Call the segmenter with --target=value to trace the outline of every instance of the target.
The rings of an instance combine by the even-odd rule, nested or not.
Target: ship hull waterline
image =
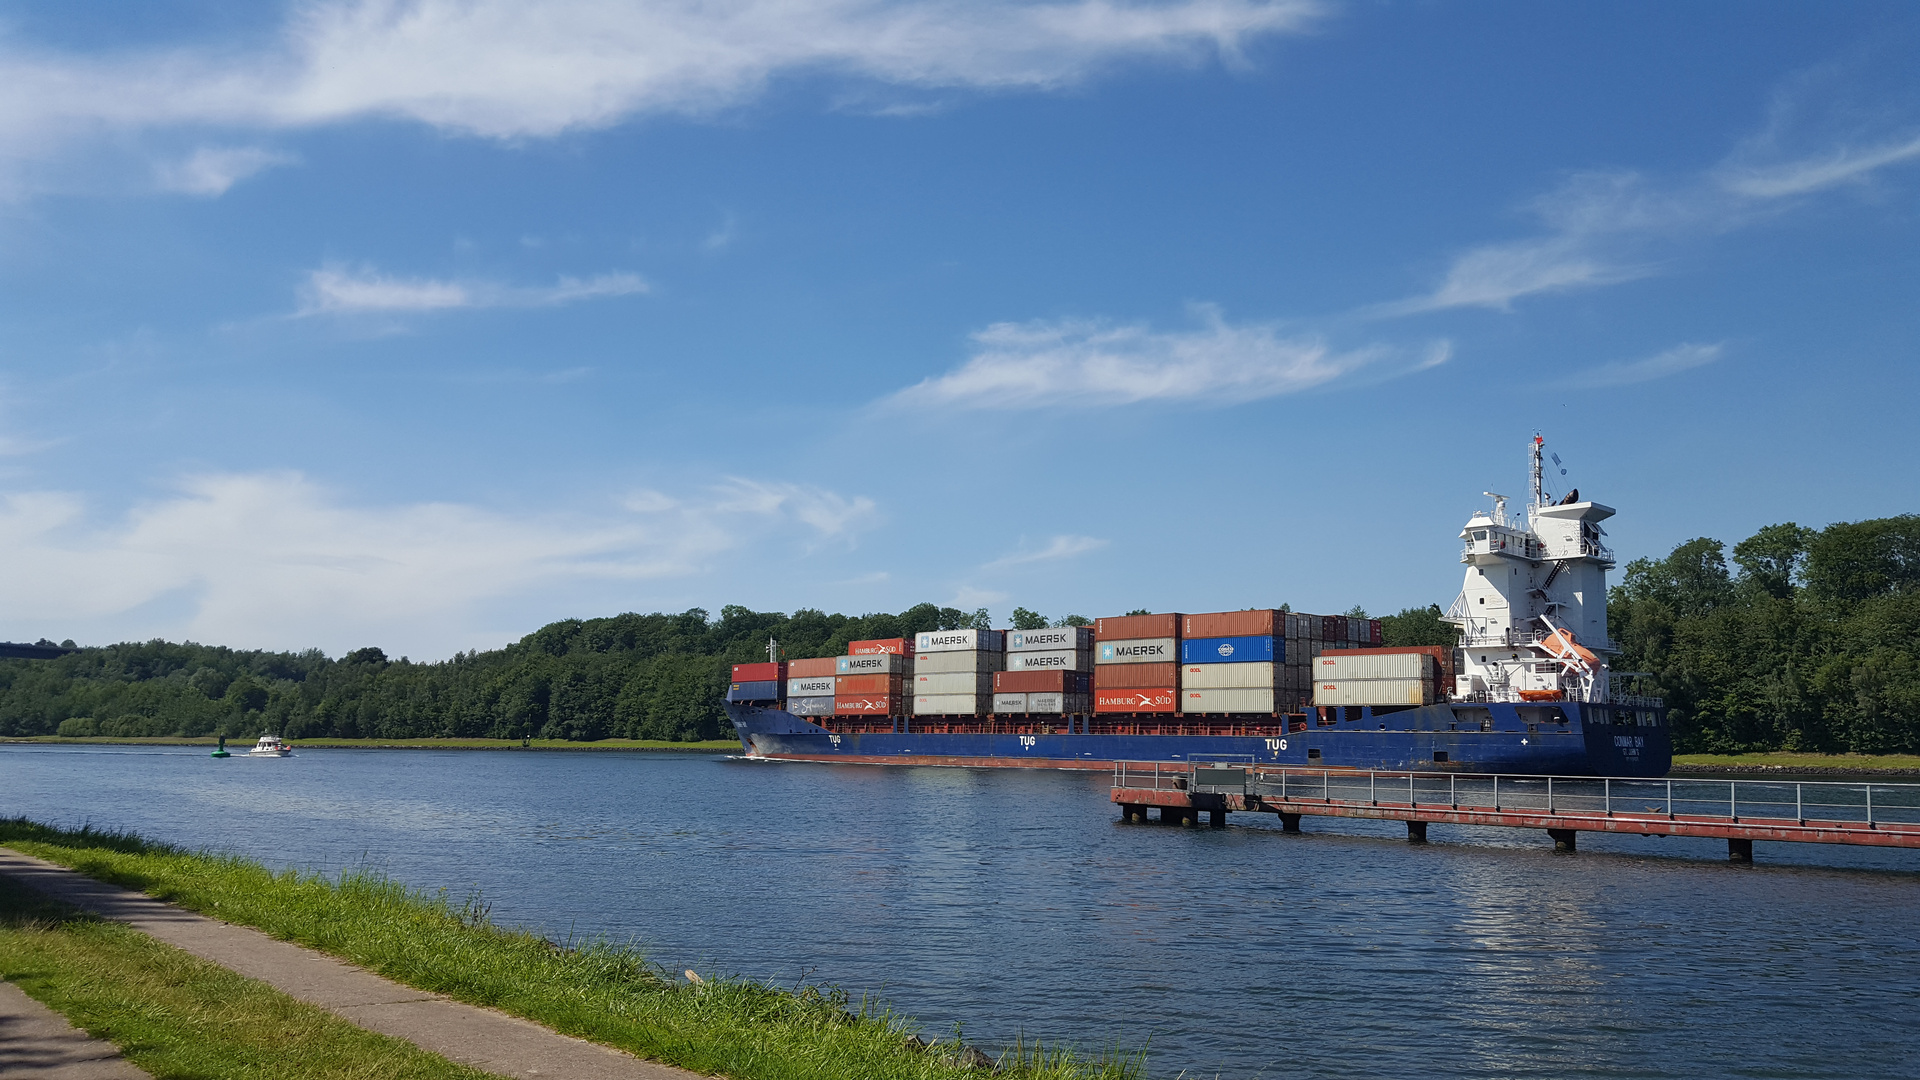
[[[724,704],[748,757],[772,760],[929,766],[1108,770],[1118,761],[1182,764],[1200,761],[1233,761],[1323,769],[1632,777],[1664,777],[1671,767],[1671,747],[1663,714],[1655,724],[1613,722],[1623,711],[1563,702],[1567,725],[1529,728],[1512,706],[1476,706],[1476,715],[1491,711],[1493,730],[1457,730],[1461,706],[1437,705],[1323,726],[1264,734],[1186,734],[935,732],[913,730],[913,717],[896,720],[894,731],[836,731],[773,706],[730,702]],[[1179,717],[1150,717],[1159,721],[1177,721]]]

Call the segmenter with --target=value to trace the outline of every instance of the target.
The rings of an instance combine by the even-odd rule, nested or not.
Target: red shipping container
[[[847,655],[863,655],[884,654],[913,655],[915,650],[913,639],[901,638],[873,639],[849,642]]]
[[[1277,613],[1269,608],[1241,611],[1186,615],[1182,620],[1182,631],[1180,636],[1186,639],[1203,638],[1252,636],[1284,636],[1284,620],[1276,620]],[[1276,633],[1276,622],[1280,625],[1280,632]]]
[[[836,661],[834,657],[787,660],[787,675],[788,679],[799,678],[833,677],[836,673]]]
[[[1369,641],[1373,644],[1378,645],[1383,644],[1383,633],[1381,621],[1377,619],[1368,620],[1368,625]]]
[[[1172,687],[1106,690],[1094,690],[1094,712],[1099,713],[1131,713],[1136,712],[1159,713],[1175,713],[1178,696]]]
[[[1095,619],[1095,636],[1097,640],[1121,640],[1180,637],[1179,627],[1183,616],[1175,613],[1152,615],[1107,617]]]
[[[995,672],[993,676],[993,691],[997,693],[1084,693],[1087,689],[1087,673],[1050,669],[1040,670]]]
[[[834,704],[835,715],[899,715],[904,713],[902,696],[884,695],[860,695],[844,697],[836,696]]]
[[[781,681],[786,678],[784,662],[762,662],[760,663],[738,664],[732,666],[732,683],[764,681]]]
[[[1168,686],[1177,684],[1177,664],[1170,662],[1155,663],[1119,664],[1096,665],[1093,675],[1093,684],[1096,689],[1150,687]]]
[[[835,677],[835,695],[886,695],[901,696],[905,693],[904,682],[905,676],[898,674],[879,673],[875,674],[840,675]]]
[[[1347,639],[1347,625],[1345,616],[1322,616],[1322,641],[1343,641]]]

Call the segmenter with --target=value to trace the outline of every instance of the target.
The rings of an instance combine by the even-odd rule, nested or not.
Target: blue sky
[[[554,618],[741,604],[764,610],[895,611],[918,601],[1086,615],[1290,604],[1307,611],[1449,602],[1459,585],[1455,532],[1488,489],[1523,495],[1526,439],[1538,428],[1584,494],[1619,508],[1610,533],[1622,561],[1704,534],[1734,541],[1776,520],[1814,525],[1918,510],[1915,353],[1920,331],[1920,11],[1910,5],[1122,2],[451,3],[318,0],[303,4],[0,5],[0,531],[12,570],[0,582],[0,637],[101,642],[158,636],[272,648],[379,646],[422,659],[502,644]]]

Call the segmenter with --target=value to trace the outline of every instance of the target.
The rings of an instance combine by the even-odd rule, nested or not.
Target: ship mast
[[[1531,495],[1530,509],[1537,509],[1543,505],[1543,468],[1542,457],[1544,440],[1540,434],[1536,433],[1530,445]]]

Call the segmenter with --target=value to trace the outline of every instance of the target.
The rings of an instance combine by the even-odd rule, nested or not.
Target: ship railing
[[[1717,819],[1855,825],[1920,825],[1920,784],[1835,781],[1735,780],[1683,778],[1642,779],[1524,774],[1485,774],[1311,769],[1291,766],[1192,763],[1115,762],[1114,788],[1132,790],[1169,790],[1257,796],[1288,802],[1306,801],[1337,806],[1389,806],[1592,815],[1632,820]]]

